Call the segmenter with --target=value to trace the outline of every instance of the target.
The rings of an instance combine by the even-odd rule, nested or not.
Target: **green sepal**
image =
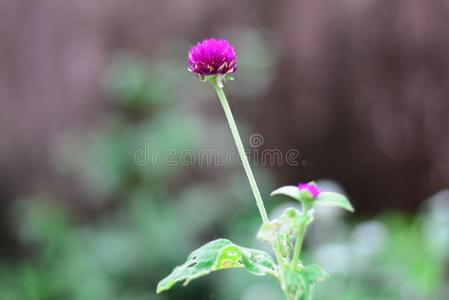
[[[157,294],[168,290],[178,282],[183,281],[183,285],[187,285],[190,281],[209,274],[214,271],[231,268],[244,268],[252,274],[259,276],[270,274],[276,276],[277,272],[277,268],[273,260],[269,254],[263,251],[237,246],[230,241],[225,239],[220,239],[209,242],[191,253],[185,263],[177,267],[166,277],[160,281],[157,287]]]
[[[230,73],[226,74],[217,74],[204,76],[201,80],[205,82],[208,81],[215,85],[215,83],[218,87],[222,88],[224,87],[223,83],[226,83],[230,81],[234,80],[234,79]]]
[[[274,196],[281,195],[286,196],[301,202],[305,210],[309,209],[314,205],[318,205],[335,207],[339,207],[347,210],[354,213],[354,208],[347,198],[343,195],[338,193],[332,192],[320,192],[314,200],[312,196],[309,191],[301,191],[298,187],[294,186],[284,186],[277,189],[270,194],[270,196]]]
[[[342,208],[351,212],[354,212],[354,209],[352,205],[347,198],[343,195],[338,193],[332,192],[320,192],[318,196],[314,199],[314,204],[319,205],[325,206],[338,207]]]

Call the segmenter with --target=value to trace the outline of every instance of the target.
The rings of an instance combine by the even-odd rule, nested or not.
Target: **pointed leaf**
[[[183,281],[186,286],[190,281],[208,274],[214,271],[231,268],[244,268],[252,274],[260,276],[268,274],[276,274],[276,267],[274,262],[270,255],[263,251],[241,247],[234,244],[230,241],[225,239],[220,239],[209,242],[190,254],[186,262],[182,265],[175,268],[169,275],[159,282],[157,289],[157,293],[165,291],[169,289],[178,282]]]
[[[301,201],[300,195],[300,191],[298,187],[296,186],[284,186],[277,189],[270,194],[270,196],[283,195],[289,197],[290,197],[296,200]]]
[[[321,205],[325,206],[338,207],[345,209],[351,212],[354,212],[354,208],[346,197],[340,194],[332,192],[321,192],[314,201],[316,205]]]
[[[304,282],[309,286],[326,279],[329,277],[328,273],[323,270],[320,266],[313,264],[306,266],[300,270],[300,274]]]
[[[317,265],[309,265],[307,266],[302,266],[299,271],[287,270],[284,273],[287,290],[292,296],[292,299],[299,300],[309,300],[311,296],[312,289],[316,283],[328,278],[328,274],[320,267]]]
[[[300,298],[305,300],[310,299],[312,290],[315,284],[328,278],[330,276],[319,266],[314,264],[306,266],[300,270],[299,275],[301,283],[302,294]]]

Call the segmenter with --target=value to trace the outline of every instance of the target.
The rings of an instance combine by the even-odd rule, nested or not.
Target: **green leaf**
[[[300,191],[298,187],[296,186],[284,186],[277,189],[270,194],[270,196],[283,195],[289,197],[290,197],[296,200],[301,201],[300,195]]]
[[[302,297],[299,299],[308,299],[310,298],[312,289],[315,284],[328,278],[329,276],[320,266],[312,264],[312,265],[305,266],[305,267],[301,269],[298,275],[299,275],[301,283],[302,293]]]
[[[169,275],[159,282],[157,289],[157,293],[168,290],[178,282],[183,281],[186,286],[190,281],[209,274],[214,271],[231,268],[244,268],[252,274],[260,276],[268,274],[276,275],[276,266],[270,255],[263,251],[241,247],[234,244],[230,241],[225,239],[220,239],[209,242],[190,254],[187,260],[184,264],[177,267]]]
[[[301,269],[299,273],[303,280],[306,285],[309,286],[326,279],[329,277],[328,273],[323,270],[320,266],[313,264],[305,266]]]
[[[316,205],[321,205],[325,206],[338,207],[345,209],[351,212],[354,212],[354,208],[346,197],[340,194],[332,192],[321,192],[314,201]]]
[[[287,270],[284,274],[285,280],[288,293],[291,295],[291,299],[300,300],[310,300],[312,290],[315,284],[328,278],[328,274],[320,267],[317,265],[309,265],[307,266],[302,266],[299,271]]]

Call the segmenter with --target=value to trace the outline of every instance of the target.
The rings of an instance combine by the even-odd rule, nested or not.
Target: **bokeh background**
[[[255,278],[241,270],[226,270],[156,296],[156,283],[200,244],[224,236],[245,247],[267,247],[255,239],[260,220],[242,169],[238,162],[225,166],[167,164],[162,161],[143,164],[136,161],[136,154],[150,144],[150,150],[169,151],[216,149],[226,153],[234,144],[212,89],[187,72],[185,62],[188,49],[199,40],[209,37],[229,38],[238,52],[240,72],[226,88],[246,146],[253,132],[264,138],[257,150],[278,149],[284,153],[293,148],[299,151],[297,164],[256,165],[255,172],[271,216],[290,203],[284,199],[268,199],[269,192],[278,186],[316,179],[324,189],[345,191],[357,209],[354,215],[331,210],[320,211],[306,241],[305,262],[319,262],[332,276],[316,289],[314,299],[365,299],[392,300],[449,299],[449,12],[448,0],[338,0],[233,1],[179,0],[101,0],[43,1],[11,0],[0,3],[0,300],[159,300],[216,299],[268,300],[281,299],[276,282],[268,278]]]

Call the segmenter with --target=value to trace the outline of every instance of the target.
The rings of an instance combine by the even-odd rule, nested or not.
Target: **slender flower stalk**
[[[268,223],[269,221],[258,186],[249,163],[246,153],[235,122],[234,118],[226,97],[222,88],[218,86],[218,84],[211,80],[211,82],[216,92],[221,104],[225,114],[231,131],[238,151],[245,171],[249,181],[251,189],[255,198],[258,209],[263,222],[264,223]]]
[[[237,64],[236,53],[232,45],[226,40],[208,39],[198,43],[190,49],[187,62],[189,71],[193,73],[204,81],[210,81],[216,92],[224,111],[245,171],[249,181],[251,189],[255,198],[263,223],[268,223],[268,218],[261,195],[252,171],[241,139],[232,113],[223,90],[223,82],[231,79],[230,75],[237,71]]]

